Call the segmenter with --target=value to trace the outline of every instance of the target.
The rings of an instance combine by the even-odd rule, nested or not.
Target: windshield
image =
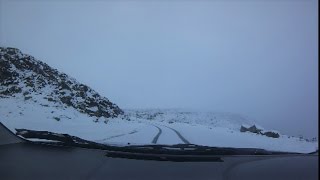
[[[28,130],[52,132],[56,140],[66,140],[61,134],[67,134],[81,138],[81,142],[95,142],[101,144],[122,146],[163,145],[168,148],[172,145],[184,144],[183,149],[195,145],[210,147],[233,148],[256,148],[271,151],[309,153],[318,150],[318,32],[317,1],[226,1],[150,1],[53,1],[14,1],[0,0],[0,122],[21,137]],[[27,139],[38,141],[49,136],[31,136]],[[68,135],[67,140],[72,141]]]

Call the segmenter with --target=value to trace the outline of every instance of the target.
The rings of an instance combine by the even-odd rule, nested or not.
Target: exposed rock
[[[60,121],[60,118],[58,117],[54,117],[55,120]]]
[[[241,126],[240,131],[241,132],[247,132],[248,130],[249,129],[243,126]]]
[[[23,98],[25,99],[23,100],[28,100],[32,98],[33,97],[27,96]]]
[[[253,126],[252,126],[248,128],[247,128],[243,126],[241,126],[240,131],[241,132],[247,132],[248,131],[252,133],[261,134],[262,129],[257,128],[254,124]]]
[[[263,129],[259,129],[254,125],[249,128],[248,129],[249,132],[260,134],[262,130]]]
[[[276,132],[270,131],[263,132],[263,130],[258,128],[254,125],[250,127],[249,128],[245,127],[242,125],[240,129],[240,132],[247,132],[263,135],[269,137],[275,138],[279,138],[280,136],[280,134]]]
[[[279,138],[280,136],[278,133],[270,131],[262,133],[263,135],[274,138]]]

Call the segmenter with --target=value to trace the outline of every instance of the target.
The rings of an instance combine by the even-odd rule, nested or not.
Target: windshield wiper
[[[139,145],[121,146],[117,146],[102,144],[82,139],[76,136],[72,136],[68,134],[63,134],[46,131],[39,131],[24,129],[16,129],[16,134],[28,139],[32,138],[56,141],[59,142],[39,142],[42,143],[55,143],[70,146],[107,150],[107,156],[114,157],[120,157],[138,159],[166,160],[175,161],[216,161],[223,162],[219,156],[224,155],[273,155],[296,154],[300,153],[281,152],[273,151],[268,151],[263,149],[249,148],[236,148],[216,147],[204,146],[192,144],[161,145]]]
[[[160,154],[163,153],[177,154],[194,155],[248,155],[275,155],[294,154],[298,154],[300,153],[284,152],[274,151],[270,151],[262,149],[254,148],[243,148],[221,147],[217,147],[205,146],[193,144],[176,144],[174,145],[144,145],[128,146],[132,149],[135,149],[136,151],[149,152],[155,152]]]
[[[27,139],[36,139],[49,140],[53,142],[41,142],[37,141],[40,143],[53,143],[66,145],[71,146],[83,147],[90,148],[95,148],[102,149],[106,146],[105,145],[91,141],[85,140],[76,136],[72,136],[68,134],[54,133],[55,132],[45,131],[40,131],[24,129],[16,129],[16,135],[19,135]],[[30,141],[33,142],[35,141]]]

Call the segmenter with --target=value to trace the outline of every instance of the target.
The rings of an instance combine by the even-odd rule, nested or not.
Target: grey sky
[[[187,108],[240,113],[248,116],[268,128],[277,129],[284,133],[295,135],[302,134],[308,137],[317,136],[318,130],[318,5],[316,0],[232,1],[142,1],[60,1],[0,0],[0,45],[16,47],[87,84],[123,108]]]

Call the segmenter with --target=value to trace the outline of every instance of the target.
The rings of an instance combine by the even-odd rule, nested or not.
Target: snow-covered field
[[[96,117],[91,117],[77,111],[71,107],[61,106],[42,98],[25,100],[22,96],[17,95],[16,97],[4,98],[0,98],[0,121],[15,133],[15,128],[24,128],[34,130],[45,130],[60,133],[66,133],[90,140],[102,143],[117,144],[150,144],[154,143],[159,144],[167,144],[190,143],[202,145],[225,147],[240,147],[261,148],[269,150],[300,152],[310,152],[315,151],[318,147],[317,142],[308,142],[298,138],[281,135],[280,138],[272,138],[247,132],[245,133],[239,131],[241,124],[253,124],[244,118],[237,115],[225,113],[209,113],[189,112],[174,110],[127,110],[125,114],[119,118],[107,119],[102,117],[97,121]],[[176,133],[178,132],[182,138]]]

